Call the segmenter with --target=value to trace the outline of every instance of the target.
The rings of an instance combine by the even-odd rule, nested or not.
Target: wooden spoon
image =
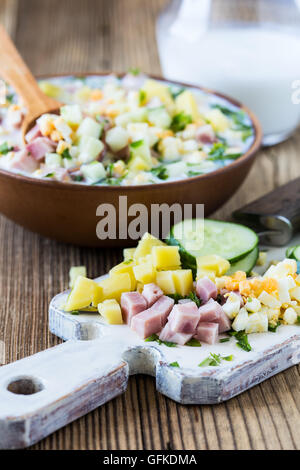
[[[22,99],[27,109],[27,113],[22,125],[22,134],[24,143],[26,133],[32,128],[35,123],[36,119],[45,113],[57,113],[62,104],[44,94],[39,87],[34,77],[17,50],[4,28],[0,24],[0,77],[10,84]]]

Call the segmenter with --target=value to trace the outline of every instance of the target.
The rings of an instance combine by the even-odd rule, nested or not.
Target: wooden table
[[[291,368],[228,402],[217,406],[180,406],[156,392],[154,380],[146,376],[132,377],[125,394],[54,434],[32,448],[37,449],[275,449],[299,449],[300,383],[299,366]],[[0,19],[7,27],[28,64],[36,74],[84,71],[125,70],[132,66],[138,66],[146,72],[160,73],[154,30],[155,19],[159,9],[166,4],[165,0],[45,0],[0,0]],[[86,249],[60,244],[28,232],[1,216],[0,221],[0,300],[0,339],[5,341],[7,363],[57,344],[58,340],[49,333],[47,323],[48,303],[52,296],[67,287],[69,266],[86,264],[90,278],[102,274],[121,259],[121,252],[117,250]],[[235,208],[300,175],[299,150],[300,132],[285,143],[260,152],[251,173],[237,194],[215,216],[225,219]]]

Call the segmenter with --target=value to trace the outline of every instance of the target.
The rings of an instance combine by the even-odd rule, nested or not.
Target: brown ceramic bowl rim
[[[234,168],[238,168],[253,157],[259,149],[261,145],[263,135],[261,126],[256,116],[249,108],[242,104],[237,100],[214,90],[204,87],[172,80],[166,79],[162,77],[150,74],[147,74],[148,77],[158,80],[163,81],[188,88],[194,88],[209,94],[222,98],[241,109],[247,114],[251,121],[254,131],[255,137],[250,147],[240,158],[227,165],[205,174],[181,179],[173,181],[151,184],[124,186],[118,186],[104,185],[102,186],[81,184],[77,182],[63,182],[52,180],[45,180],[23,175],[6,170],[0,168],[0,175],[6,176],[13,179],[21,180],[25,183],[49,187],[55,189],[66,189],[92,191],[122,191],[147,190],[156,188],[161,189],[168,186],[172,186],[180,184],[188,184],[198,180],[200,184],[202,178],[210,179],[219,174],[227,172]],[[38,79],[70,77],[107,76],[111,74],[121,78],[127,73],[110,72],[61,73],[37,75]]]

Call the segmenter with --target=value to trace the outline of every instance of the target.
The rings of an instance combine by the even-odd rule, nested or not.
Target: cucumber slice
[[[295,261],[300,261],[300,245],[295,245],[297,246],[292,246],[287,248],[286,251],[286,257],[289,258],[297,260]]]
[[[258,244],[258,237],[254,231],[245,226],[238,224],[208,219],[200,220],[191,219],[185,220],[173,226],[167,238],[167,244],[179,245],[181,254],[184,258],[181,263],[187,262],[190,268],[194,269],[196,265],[196,257],[211,254],[216,254],[226,259],[232,263],[237,261],[243,258],[252,251]],[[204,232],[203,229],[203,222],[204,224]]]
[[[297,245],[293,251],[293,256],[296,261],[300,261],[300,245]]]
[[[259,249],[257,245],[250,253],[243,258],[236,262],[231,264],[231,266],[226,275],[231,275],[235,273],[237,271],[244,271],[248,275],[250,274],[253,268],[256,264],[259,254]]]

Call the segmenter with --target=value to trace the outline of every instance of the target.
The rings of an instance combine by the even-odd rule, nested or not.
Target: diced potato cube
[[[82,119],[82,114],[80,106],[75,104],[76,105],[67,105],[63,106],[60,108],[60,112],[62,117],[67,123],[73,127],[73,126],[77,126],[81,123]]]
[[[198,257],[196,259],[197,265],[197,269],[202,269],[211,271],[215,272],[216,276],[221,276],[225,274],[229,269],[230,267],[230,263],[225,259],[217,255],[208,255],[204,256]]]
[[[110,277],[112,277],[116,274],[124,273],[128,273],[130,275],[131,281],[131,289],[129,290],[134,290],[136,287],[136,281],[135,276],[133,271],[133,267],[137,264],[133,261],[126,261],[119,264],[112,268],[109,272]]]
[[[179,250],[179,246],[154,246],[152,249],[152,258],[154,267],[158,270],[162,270],[175,269],[180,268],[181,264]]]
[[[197,121],[201,119],[201,117],[196,100],[191,91],[187,90],[185,90],[185,91],[179,94],[176,99],[176,112],[181,113],[179,112],[183,112],[186,114],[191,116],[193,120],[193,121]]]
[[[243,331],[246,327],[247,326],[249,317],[248,314],[247,310],[245,308],[241,308],[239,312],[235,318],[232,324],[232,326],[233,330],[238,331]]]
[[[156,273],[156,284],[161,288],[165,295],[166,294],[174,294],[176,293],[176,289],[173,275],[174,271],[161,271]]]
[[[84,177],[91,183],[95,183],[99,181],[104,179],[106,176],[106,171],[102,163],[97,161],[90,162],[92,163],[82,165],[81,167],[81,171]]]
[[[113,152],[117,152],[123,148],[128,144],[128,137],[129,139],[128,133],[124,128],[120,126],[116,126],[106,132],[106,136],[105,138],[107,143]]]
[[[115,299],[119,301],[122,293],[131,291],[132,280],[128,273],[114,273],[111,277],[99,282],[99,286],[102,288],[103,296],[103,300],[111,299]]]
[[[131,158],[128,163],[128,169],[133,172],[148,171],[152,168],[152,165],[151,165],[141,157],[140,156],[136,156]]]
[[[145,260],[146,262],[133,267],[133,270],[136,281],[137,281],[144,284],[155,282],[156,275],[156,271],[152,264],[152,263],[147,260]]]
[[[57,98],[61,92],[62,90],[62,88],[51,83],[46,81],[43,81],[39,83],[39,86],[44,93],[48,96],[53,98]]]
[[[143,90],[146,94],[146,99],[148,103],[152,98],[158,97],[163,104],[165,105],[169,112],[173,112],[175,107],[173,98],[170,92],[169,87],[163,84],[158,82],[158,81],[150,79],[146,81],[144,85]]]
[[[85,266],[74,266],[70,268],[69,275],[69,279],[70,279],[69,283],[69,287],[72,288],[73,288],[76,280],[79,276],[87,277],[87,271]]]
[[[93,137],[89,136],[83,136],[80,138],[79,149],[80,150],[79,157],[79,161],[82,163],[88,163],[96,159],[104,149],[104,145],[103,142]]]
[[[292,299],[297,301],[300,302],[300,286],[297,286],[295,287],[290,290],[290,294]]]
[[[196,280],[203,279],[201,278],[207,277],[215,283],[216,275],[215,271],[210,270],[200,268],[202,269],[197,269],[197,271]]]
[[[121,310],[119,303],[114,299],[104,300],[103,302],[98,304],[98,310],[100,314],[100,315],[104,317],[108,324],[123,324],[123,322]]]
[[[88,136],[92,137],[96,139],[99,139],[102,131],[102,125],[93,119],[89,117],[86,117],[82,122],[79,127],[77,131],[77,135],[80,136]]]
[[[94,281],[83,276],[79,276],[76,280],[73,288],[67,300],[65,307],[65,311],[79,310],[90,305],[97,306],[102,299],[103,293],[101,286]]]
[[[289,307],[289,309],[288,307],[284,313],[283,318],[284,322],[290,325],[296,324],[298,316],[295,310],[291,307]]]
[[[228,118],[218,109],[212,109],[207,113],[206,118],[213,128],[215,132],[223,132],[227,129],[228,129],[230,124]]]
[[[181,270],[177,270],[173,271],[173,278],[175,286],[176,292],[177,293],[183,296],[185,296],[189,294],[193,289],[193,281],[192,270],[190,269],[185,269]]]
[[[268,318],[266,314],[259,312],[251,314],[249,317],[248,322],[245,329],[245,332],[250,334],[251,333],[260,333],[267,332],[268,330]]]
[[[246,308],[248,312],[252,313],[256,313],[257,312],[261,309],[261,305],[260,301],[256,298],[250,298],[252,297],[248,298],[246,304],[245,303],[245,308]]]
[[[123,253],[124,261],[126,261],[134,258],[134,256],[136,248],[125,248],[124,250],[123,248]]]
[[[273,296],[265,291],[263,291],[258,298],[259,301],[266,306],[270,307],[271,308],[279,308],[281,305],[281,303]]]
[[[134,254],[134,259],[137,260],[151,253],[154,246],[165,246],[165,243],[164,243],[149,233],[147,231],[143,236],[139,242]]]

